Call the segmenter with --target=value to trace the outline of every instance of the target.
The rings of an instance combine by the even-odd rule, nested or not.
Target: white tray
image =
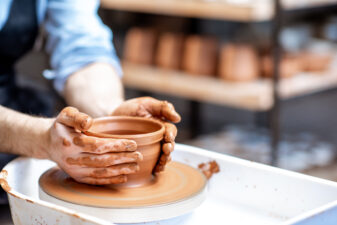
[[[215,159],[220,166],[221,172],[213,176],[209,182],[207,200],[193,212],[186,215],[163,221],[146,224],[160,224],[207,225],[226,224],[230,225],[243,224],[271,225],[276,224],[309,224],[337,225],[337,183],[279,169],[248,161],[184,145],[177,144],[173,156],[173,160],[182,162],[196,167],[200,163]],[[3,171],[0,175],[2,184],[8,183],[11,188],[9,195],[12,216],[15,224],[113,224],[113,221],[109,222],[96,217],[94,212],[89,215],[40,200],[38,190],[38,180],[40,175],[55,164],[47,160],[41,160],[26,158],[18,158],[7,165],[4,169],[8,172],[8,177]]]

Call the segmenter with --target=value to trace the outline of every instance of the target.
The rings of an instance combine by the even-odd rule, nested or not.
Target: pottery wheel
[[[111,208],[139,208],[160,205],[165,205],[190,199],[202,192],[205,188],[206,184],[206,180],[202,173],[190,166],[176,162],[170,162],[167,166],[164,172],[157,175],[152,182],[141,187],[123,188],[118,188],[111,186],[100,186],[88,185],[76,182],[65,173],[58,168],[53,168],[45,172],[40,178],[39,183],[42,190],[47,194],[61,200],[71,203],[87,206]]]

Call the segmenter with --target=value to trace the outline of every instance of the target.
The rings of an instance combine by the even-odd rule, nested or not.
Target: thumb
[[[61,111],[56,120],[58,122],[62,124],[67,126],[72,127],[80,131],[87,131],[91,126],[93,122],[93,119],[88,115],[84,113],[79,112],[79,110],[73,107],[66,107]]]

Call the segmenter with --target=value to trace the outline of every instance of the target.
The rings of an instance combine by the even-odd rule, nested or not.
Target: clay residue
[[[214,160],[206,163],[202,163],[198,165],[198,167],[206,177],[208,179],[210,179],[211,178],[213,174],[220,172],[220,168],[216,161]]]
[[[70,141],[68,141],[65,137],[63,140],[63,145],[67,147],[69,147],[71,145]]]
[[[11,189],[7,181],[8,172],[6,170],[2,170],[0,174],[1,175],[0,182],[1,187],[7,192],[9,192]]]
[[[25,199],[26,201],[30,203],[34,203],[35,202],[29,199]]]

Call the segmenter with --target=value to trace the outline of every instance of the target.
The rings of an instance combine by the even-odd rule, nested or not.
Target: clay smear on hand
[[[206,177],[209,180],[212,176],[214,174],[220,172],[220,168],[216,161],[214,160],[206,163],[202,163],[198,165],[198,167],[201,171]]]

